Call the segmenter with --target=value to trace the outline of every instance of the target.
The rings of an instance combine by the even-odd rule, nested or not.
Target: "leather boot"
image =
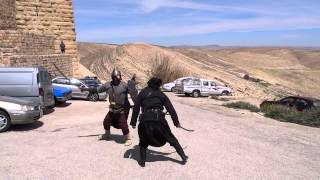
[[[110,130],[106,130],[105,132],[106,133],[102,135],[100,139],[103,140],[109,140],[111,138],[111,134]]]
[[[183,149],[179,143],[175,145],[174,146],[177,152],[180,156],[182,160],[182,163],[183,165],[187,163],[188,158],[189,157],[185,155],[187,154],[185,154]]]
[[[146,155],[146,149],[148,149],[144,147],[140,147],[140,159],[139,164],[141,167],[145,167]]]
[[[125,146],[130,146],[132,144],[132,140],[130,134],[126,134],[125,136],[124,134],[125,140]]]

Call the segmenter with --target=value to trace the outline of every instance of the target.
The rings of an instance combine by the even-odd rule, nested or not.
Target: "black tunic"
[[[140,105],[142,108],[143,117],[140,120],[138,130],[140,141],[139,145],[146,147],[149,145],[158,147],[163,146],[168,141],[171,145],[178,142],[175,137],[172,133],[168,124],[164,117],[163,112],[164,106],[170,114],[172,119],[175,126],[179,125],[178,117],[176,112],[168,97],[164,93],[159,90],[154,90],[150,88],[145,88],[140,92],[135,101],[135,104],[133,110],[132,117],[130,125],[136,126],[137,119],[140,111]],[[156,112],[150,112],[153,110],[160,110]]]

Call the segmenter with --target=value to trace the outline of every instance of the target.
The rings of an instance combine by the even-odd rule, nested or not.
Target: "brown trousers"
[[[127,113],[116,113],[109,111],[105,118],[104,119],[103,125],[105,130],[110,130],[111,125],[112,126],[117,129],[121,129],[123,133],[123,135],[125,135],[129,134],[129,129],[127,121],[129,112]]]

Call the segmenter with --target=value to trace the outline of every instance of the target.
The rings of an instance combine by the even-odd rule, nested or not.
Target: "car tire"
[[[174,92],[175,88],[176,87],[172,87],[171,90],[171,92]]]
[[[3,132],[7,131],[11,125],[11,120],[7,113],[3,111],[0,110],[0,133]]]
[[[196,90],[192,92],[192,96],[195,98],[201,97],[200,96],[200,91]]]
[[[96,93],[90,93],[88,96],[88,100],[94,102],[98,101],[99,99],[99,95]]]
[[[220,94],[222,95],[226,95],[226,96],[230,94],[228,91],[224,91]]]

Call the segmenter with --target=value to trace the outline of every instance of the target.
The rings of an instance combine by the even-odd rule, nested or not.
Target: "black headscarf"
[[[159,90],[161,85],[162,85],[162,80],[160,78],[154,77],[150,79],[147,84],[148,84],[148,87],[154,90]]]

